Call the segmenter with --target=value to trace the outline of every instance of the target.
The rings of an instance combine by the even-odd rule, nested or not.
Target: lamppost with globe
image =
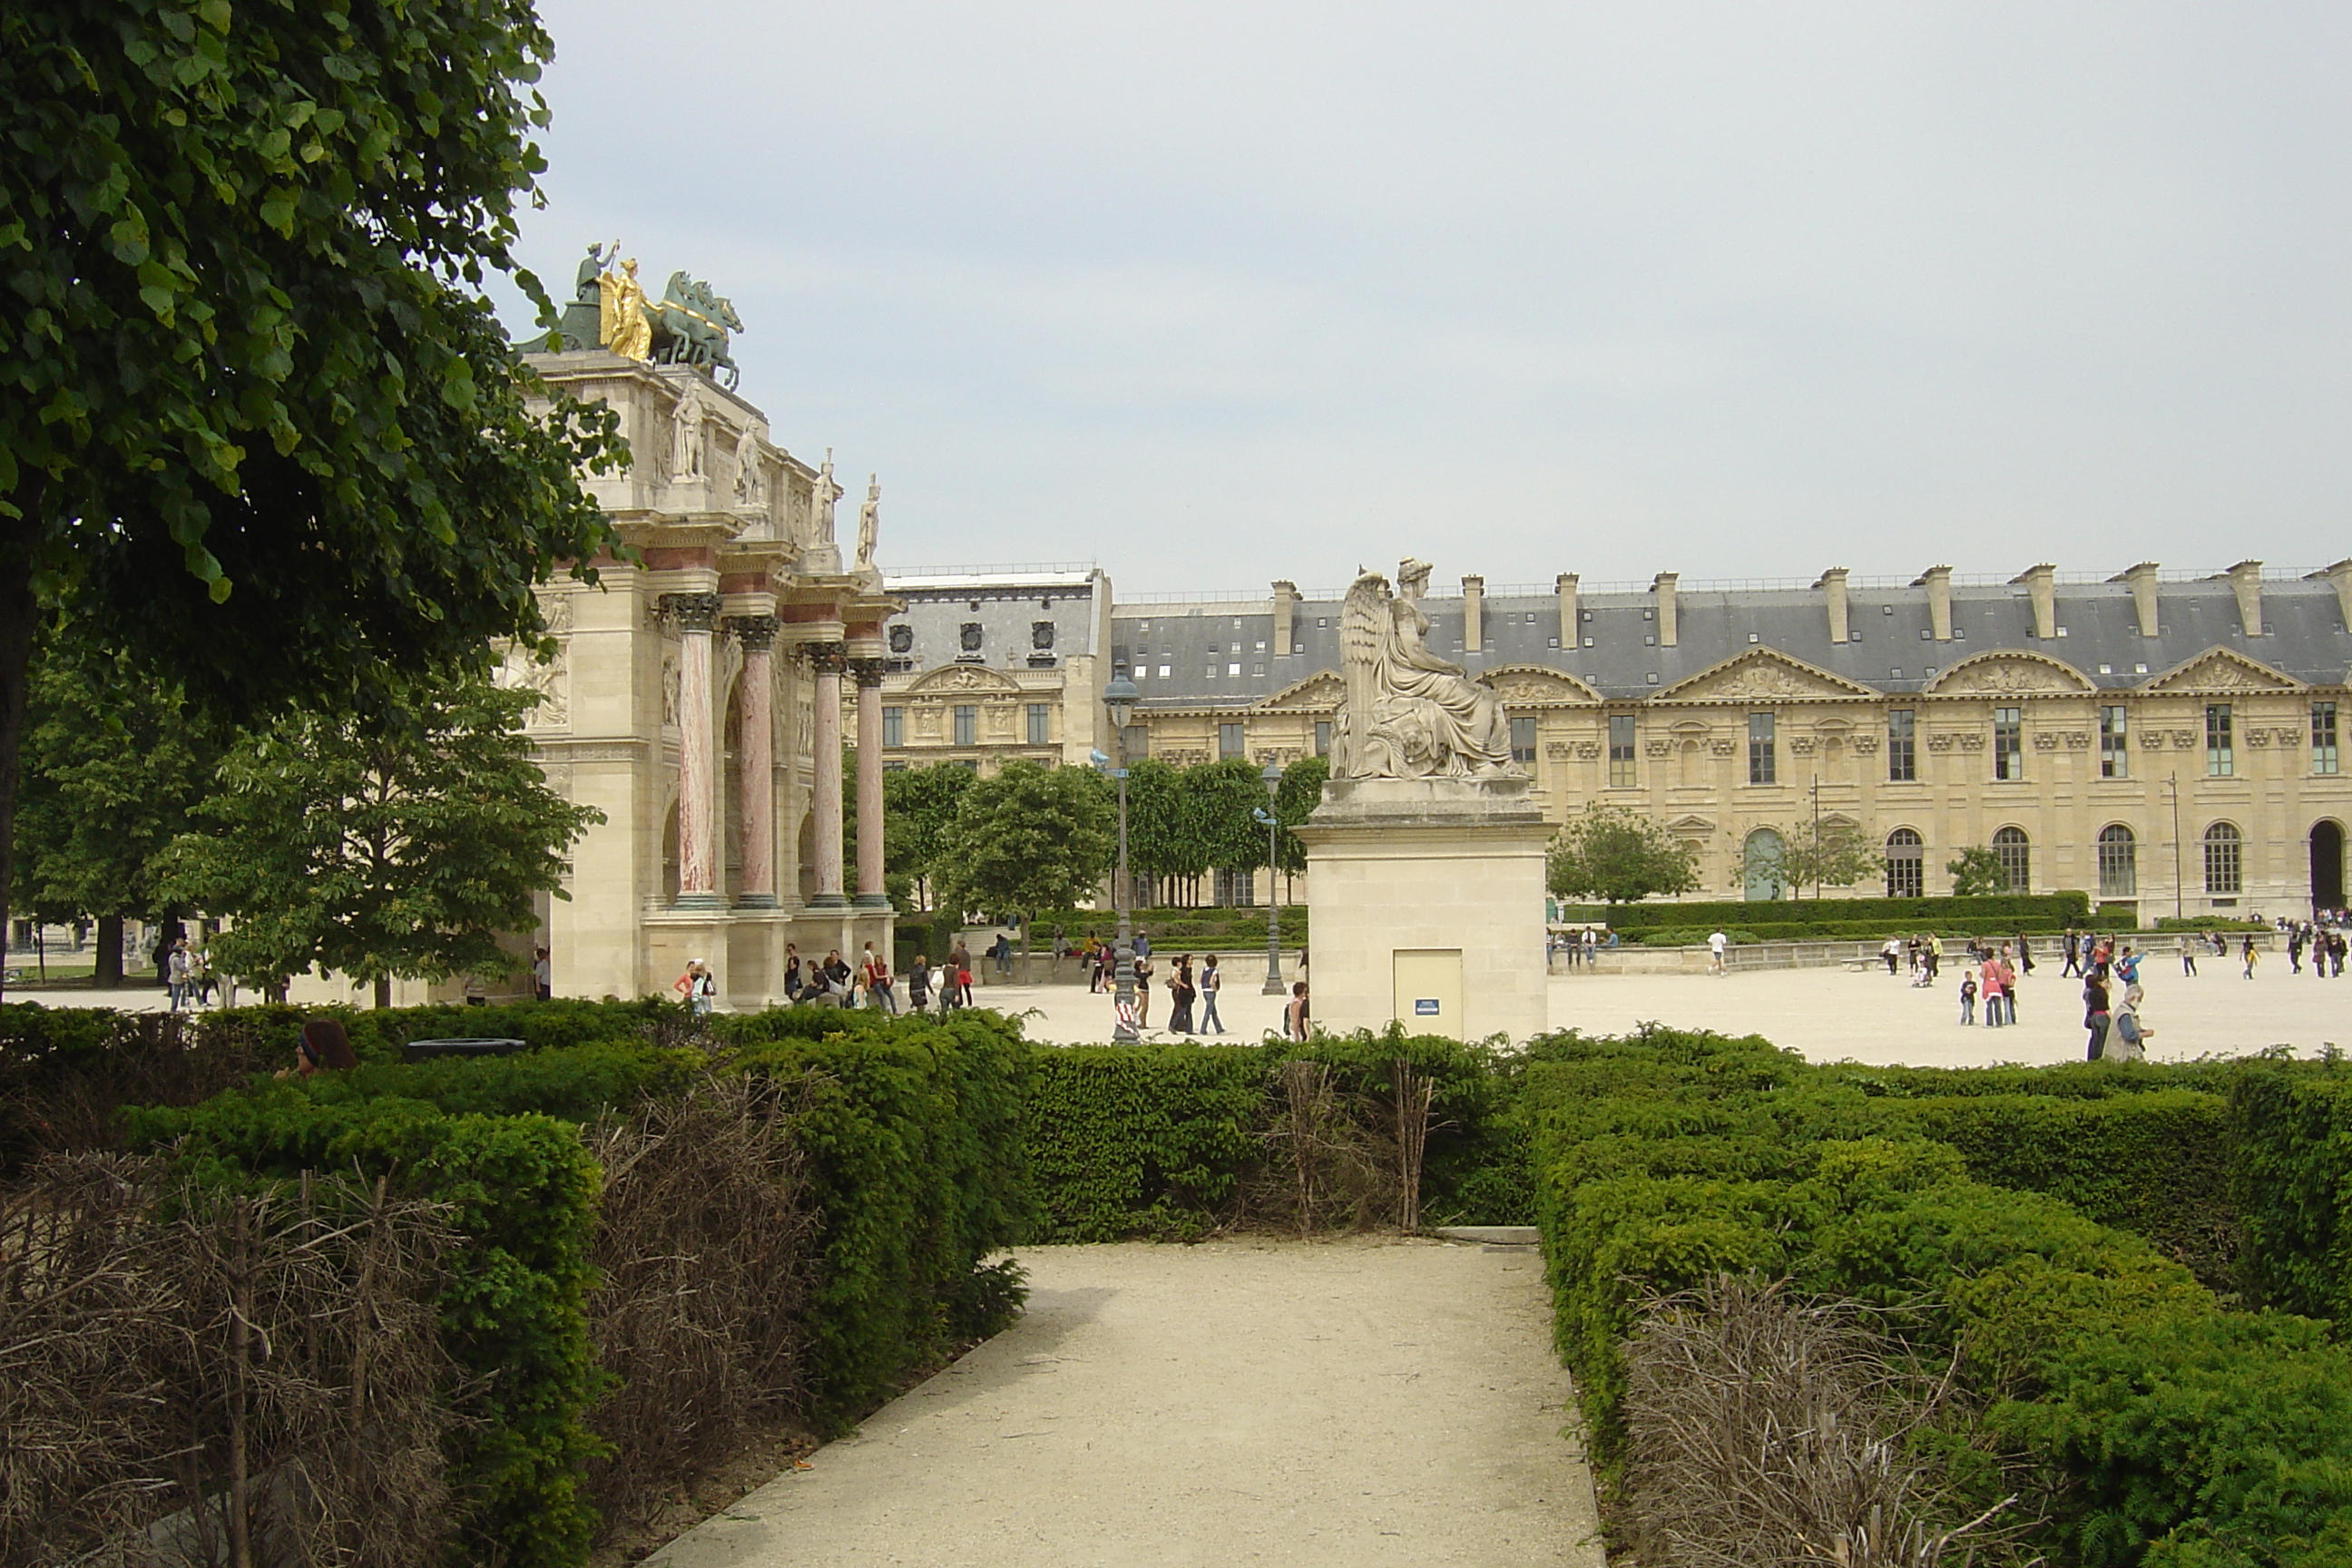
[[[1117,671],[1103,691],[1103,702],[1115,733],[1117,766],[1110,771],[1117,785],[1118,816],[1118,855],[1113,890],[1117,921],[1114,954],[1116,977],[1114,1043],[1137,1043],[1139,1038],[1136,1022],[1133,951],[1130,926],[1130,885],[1129,872],[1126,734],[1140,693],[1125,673]]]

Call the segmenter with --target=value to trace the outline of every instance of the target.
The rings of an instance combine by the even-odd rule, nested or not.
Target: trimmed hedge
[[[1705,943],[1714,929],[1723,929],[1734,942],[1748,942],[1843,940],[1881,942],[1891,936],[1934,933],[1952,942],[1963,942],[1975,935],[2001,941],[2012,936],[2053,936],[2063,932],[2070,921],[2022,915],[2000,924],[1986,923],[1906,927],[1868,921],[1748,921],[1738,928],[1696,926],[1649,927],[1623,933],[1626,941],[1641,946],[1692,946]]]
[[[1759,914],[1769,910],[1790,923],[1869,924],[1892,931],[1937,930],[1993,931],[2014,925],[2017,921],[2037,919],[2054,923],[2054,929],[2089,924],[2089,899],[2079,890],[2047,894],[1906,899],[1869,898],[1806,900],[1648,902],[1601,907],[1597,915],[1562,915],[1566,923],[1607,923],[1625,932],[1668,926],[1712,929],[1735,923],[1755,930]],[[1800,920],[1794,910],[1818,911]]]
[[[1524,1089],[1538,1173],[1538,1201],[1561,1351],[1572,1366],[1597,1456],[1610,1475],[1622,1458],[1620,1345],[1644,1289],[1681,1289],[1723,1269],[1790,1277],[1800,1290],[1881,1305],[1927,1364],[1958,1352],[1964,1378],[1984,1398],[1983,1434],[2038,1467],[2050,1489],[2039,1545],[2081,1568],[2315,1568],[2341,1563],[2352,1534],[2352,1352],[2332,1342],[2325,1325],[2281,1313],[2232,1311],[2143,1237],[2101,1225],[2057,1199],[1975,1180],[1970,1163],[2123,1210],[2144,1208],[2157,1182],[2210,1179],[2210,1166],[2179,1170],[2165,1138],[2220,1144],[2211,1097],[2174,1088],[2091,1095],[2079,1070],[2059,1075],[2074,1092],[2032,1106],[2009,1094],[1927,1096],[1872,1093],[1865,1071],[1812,1068],[1761,1041],[1654,1030],[1621,1041],[1559,1035],[1533,1044]],[[2117,1181],[2064,1146],[2071,1137],[2103,1141],[2111,1157],[2162,1157],[2156,1174]],[[2004,1493],[1989,1468],[1968,1482],[1985,1504]],[[2137,1066],[2081,1064],[2121,1082],[2142,1075]],[[1892,1088],[1928,1087],[1897,1070]]]
[[[2352,1076],[2333,1055],[2317,1065],[2269,1060],[2250,1064],[2231,1086],[2229,1111],[2236,1156],[2231,1194],[2242,1210],[2247,1239],[2244,1280],[2249,1296],[2257,1302],[2316,1316],[2352,1322],[2352,1231],[2342,1220],[2352,1205]]]

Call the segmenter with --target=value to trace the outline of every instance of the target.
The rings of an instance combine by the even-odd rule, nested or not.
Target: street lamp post
[[[1274,812],[1282,776],[1282,770],[1270,759],[1260,774],[1267,797],[1266,822],[1269,837],[1267,892],[1267,973],[1261,992],[1265,995],[1281,995],[1285,989],[1280,968],[1278,916],[1279,912],[1276,877],[1280,825]]]
[[[1138,1043],[1139,1037],[1136,1022],[1134,960],[1130,925],[1127,785],[1128,776],[1125,735],[1140,693],[1125,673],[1116,673],[1103,692],[1103,701],[1117,737],[1115,778],[1118,805],[1118,857],[1113,892],[1117,921],[1114,954],[1116,973],[1114,1043]]]

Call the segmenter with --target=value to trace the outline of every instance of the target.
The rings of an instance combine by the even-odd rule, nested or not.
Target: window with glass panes
[[[1777,781],[1777,753],[1775,735],[1775,715],[1769,712],[1749,713],[1748,722],[1748,777],[1750,784],[1774,784]]]
[[[1921,837],[1915,829],[1898,828],[1889,835],[1885,848],[1886,896],[1890,898],[1918,898],[1924,896],[1924,844]]]
[[[1609,784],[1611,787],[1633,787],[1636,784],[1635,716],[1629,714],[1621,714],[1609,717]]]
[[[955,705],[951,710],[953,744],[960,746],[971,746],[977,743],[977,707],[972,705]]]
[[[2311,763],[2314,773],[2335,774],[2339,771],[2338,748],[2337,704],[2332,700],[2313,702],[2311,715]]]
[[[2030,843],[2027,835],[2021,829],[2011,826],[1998,830],[1992,837],[1991,847],[2007,878],[2010,891],[2017,893],[2031,892]]]
[[[1329,752],[1332,726],[1331,721],[1319,721],[1314,724],[1314,754],[1319,757],[1328,757]]]
[[[1536,761],[1538,741],[1537,736],[1537,721],[1533,716],[1520,717],[1516,716],[1509,719],[1510,740],[1513,761],[1526,764],[1531,764]]]
[[[2242,841],[2241,832],[2232,823],[2221,822],[2210,825],[2204,836],[2205,891],[2210,895],[2236,895],[2242,890]]]
[[[1887,716],[1887,736],[1888,778],[1890,782],[1916,782],[1915,711],[1910,710],[1890,710]]]
[[[2014,781],[2023,779],[2021,708],[2000,707],[1993,710],[1994,776],[1996,780]]]
[[[2208,704],[2205,709],[2206,771],[2208,776],[2231,776],[2233,773],[2233,733],[2232,705],[2226,703]]]
[[[2118,704],[2101,706],[2099,741],[2100,776],[2104,778],[2125,778],[2128,772],[2128,733],[2126,706]]]
[[[2128,898],[2137,896],[2136,862],[2136,838],[2130,827],[2116,823],[2102,830],[2097,838],[2097,860],[2100,895],[2106,898]]]
[[[1049,719],[1050,706],[1044,703],[1031,703],[1026,705],[1026,720],[1027,743],[1034,746],[1041,746],[1048,743]]]
[[[882,742],[885,747],[901,747],[904,743],[904,708],[887,705],[882,710]]]
[[[1220,760],[1231,760],[1244,756],[1244,725],[1237,722],[1227,722],[1217,725]]]

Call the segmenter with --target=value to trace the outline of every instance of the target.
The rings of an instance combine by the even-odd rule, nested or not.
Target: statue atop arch
[[[1330,761],[1333,780],[1382,778],[1495,781],[1525,777],[1512,759],[1508,722],[1495,692],[1427,648],[1425,639],[1431,622],[1420,605],[1432,569],[1428,563],[1409,557],[1400,564],[1397,593],[1380,573],[1362,572],[1346,593],[1340,620],[1344,698],[1334,722]]]

